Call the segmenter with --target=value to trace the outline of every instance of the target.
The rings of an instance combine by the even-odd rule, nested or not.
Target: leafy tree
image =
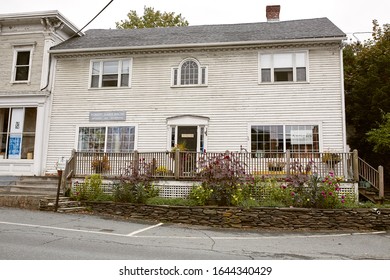
[[[367,133],[368,138],[367,138],[369,142],[374,144],[374,148],[373,149],[374,151],[379,153],[383,151],[384,152],[390,152],[390,113],[387,113],[387,114],[383,116],[383,123],[377,128],[373,129]]]
[[[129,19],[121,20],[120,22],[116,22],[117,29],[129,29],[148,28],[163,27],[184,26],[188,26],[188,21],[183,17],[179,14],[177,15],[173,12],[165,12],[155,11],[154,8],[144,6],[144,16],[139,16],[135,10],[131,10],[127,15]]]
[[[344,68],[346,99],[346,106],[347,124],[349,128],[349,135],[348,142],[352,149],[359,149],[359,155],[373,165],[383,165],[386,170],[390,170],[390,162],[389,158],[384,156],[386,152],[381,144],[379,147],[374,140],[376,132],[368,133],[370,130],[377,129],[382,120],[382,115],[390,112],[390,24],[385,24],[382,29],[376,20],[374,20],[372,38],[364,43],[355,43],[346,45],[344,49]]]

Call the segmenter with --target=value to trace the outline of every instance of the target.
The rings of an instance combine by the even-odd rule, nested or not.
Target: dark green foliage
[[[144,6],[144,16],[139,16],[135,10],[131,10],[128,14],[128,19],[119,21],[121,22],[116,22],[116,27],[119,29],[129,29],[148,28],[163,27],[184,26],[188,26],[188,21],[179,14],[177,15],[173,12],[165,12],[155,11],[154,8]]]
[[[347,44],[344,48],[344,69],[346,101],[346,111],[348,130],[348,143],[352,149],[358,149],[360,157],[364,159],[374,166],[383,165],[386,170],[390,170],[390,161],[388,156],[384,156],[389,152],[381,148],[375,149],[376,141],[369,141],[369,132],[378,128],[382,122],[383,114],[390,113],[390,24],[385,24],[382,29],[378,24],[377,21],[373,21],[373,30],[372,39],[362,43]]]

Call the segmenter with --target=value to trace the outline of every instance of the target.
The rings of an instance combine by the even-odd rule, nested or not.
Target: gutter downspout
[[[346,119],[345,100],[344,78],[343,56],[343,47],[341,47],[340,50],[340,65],[341,87],[341,92],[342,120],[343,148],[344,152],[349,152],[347,149],[347,144]]]

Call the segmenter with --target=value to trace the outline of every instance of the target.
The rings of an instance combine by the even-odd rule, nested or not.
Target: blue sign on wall
[[[11,135],[9,139],[9,143],[8,156],[11,160],[11,158],[15,158],[19,159],[21,155],[21,135]]]

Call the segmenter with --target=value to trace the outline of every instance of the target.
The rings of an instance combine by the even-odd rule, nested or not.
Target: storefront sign
[[[105,111],[103,112],[90,112],[89,114],[89,118],[90,122],[107,121],[125,121],[126,119],[126,111],[108,111],[110,112]]]
[[[21,135],[11,135],[9,139],[9,143],[8,156],[9,159],[20,159],[21,157]]]
[[[312,145],[313,143],[313,135],[312,130],[291,130],[291,144],[296,145],[305,145],[303,144]]]

